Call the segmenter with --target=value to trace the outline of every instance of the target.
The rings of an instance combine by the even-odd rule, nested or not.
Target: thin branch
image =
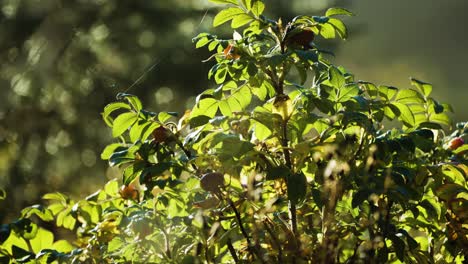
[[[234,260],[234,261],[236,264],[239,263],[239,260],[235,250],[233,246],[230,237],[227,241],[227,246],[230,253]]]
[[[277,248],[278,250],[278,263],[283,263],[282,258],[282,251],[281,244],[276,236],[272,230],[269,226],[266,221],[264,221],[264,225],[266,230],[270,235],[272,238],[273,242]]]

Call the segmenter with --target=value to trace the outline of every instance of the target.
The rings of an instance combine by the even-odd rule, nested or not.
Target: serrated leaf
[[[213,26],[216,27],[233,19],[237,16],[241,14],[245,14],[245,13],[241,8],[235,7],[231,7],[229,8],[221,10],[214,18],[213,21]]]
[[[328,17],[338,15],[344,15],[351,16],[355,15],[351,12],[343,8],[329,8],[324,15]]]

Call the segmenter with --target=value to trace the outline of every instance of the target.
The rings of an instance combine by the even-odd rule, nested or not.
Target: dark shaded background
[[[110,132],[100,117],[103,107],[114,99],[117,93],[126,89],[141,77],[140,81],[128,91],[139,96],[147,108],[157,111],[165,110],[182,111],[193,104],[195,94],[212,85],[206,78],[210,65],[200,61],[210,56],[205,50],[195,50],[191,38],[200,32],[211,31],[212,16],[217,12],[207,0],[40,0],[2,0],[0,6],[0,187],[8,192],[7,200],[0,202],[0,222],[17,214],[21,207],[35,203],[43,193],[59,190],[75,197],[86,196],[108,179],[119,175],[118,170],[108,168],[107,164],[99,158],[100,150],[112,141]],[[468,38],[464,32],[468,19],[464,14],[468,7],[468,2],[460,0],[402,0],[386,1],[364,0],[345,1],[305,0],[265,0],[268,13],[274,17],[290,18],[295,14],[322,14],[323,10],[332,6],[347,7],[358,16],[346,20],[350,29],[350,38],[344,42],[325,42],[337,55],[335,62],[345,66],[360,79],[396,86],[409,86],[409,76],[415,77],[434,84],[436,98],[453,105],[456,112],[454,119],[459,121],[468,119],[464,105],[468,97],[466,73]],[[227,35],[216,28],[217,34]]]

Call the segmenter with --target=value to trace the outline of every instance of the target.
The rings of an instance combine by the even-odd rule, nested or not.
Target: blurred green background
[[[212,31],[211,24],[216,9],[206,0],[1,0],[0,8],[0,187],[8,192],[7,199],[0,202],[0,221],[16,215],[21,207],[37,202],[43,193],[59,190],[75,197],[85,197],[108,179],[119,175],[118,170],[110,168],[98,157],[104,146],[112,142],[110,131],[101,119],[100,113],[106,104],[113,101],[117,93],[126,89],[139,80],[129,91],[142,99],[146,107],[154,111],[169,110],[179,112],[192,105],[196,94],[212,85],[206,78],[210,64],[200,62],[210,56],[206,50],[196,50],[190,39],[200,32]],[[468,38],[464,31],[468,21],[468,2],[457,0],[397,0],[391,1],[357,0],[328,1],[324,0],[266,0],[268,14],[274,18],[281,17],[285,20],[297,14],[321,14],[326,8],[334,6],[346,7],[355,13],[355,17],[347,18],[351,36],[344,42],[321,42],[336,53],[335,62],[346,67],[359,79],[400,87],[409,86],[409,77],[414,77],[434,84],[434,94],[439,101],[451,103],[455,110],[454,121],[468,120],[464,103],[468,98],[467,79],[465,74],[468,57]],[[215,33],[229,37],[227,33],[216,29]]]

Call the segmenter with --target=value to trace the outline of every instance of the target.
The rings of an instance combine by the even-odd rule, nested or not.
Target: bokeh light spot
[[[94,151],[90,149],[86,149],[82,151],[81,156],[81,160],[83,164],[84,165],[88,167],[92,167],[96,162],[96,155]]]
[[[173,90],[168,87],[163,87],[159,89],[158,89],[156,93],[155,94],[156,103],[160,105],[161,104],[165,104],[170,103],[174,98]]]
[[[153,46],[156,40],[156,37],[154,33],[150,31],[144,31],[139,35],[138,39],[138,43],[141,47],[148,48]]]

